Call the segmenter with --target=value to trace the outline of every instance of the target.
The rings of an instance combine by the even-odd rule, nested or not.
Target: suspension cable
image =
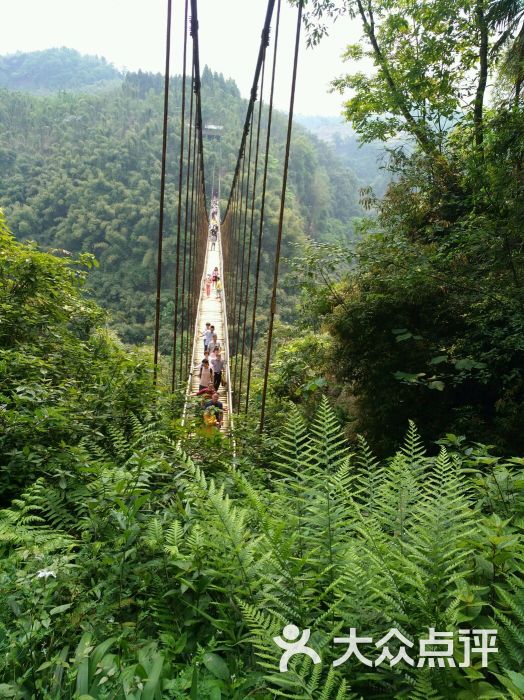
[[[233,319],[235,338],[236,355],[235,364],[235,369],[233,383],[236,392],[236,386],[237,370],[239,362],[238,354],[241,319],[243,295],[244,295],[244,274],[245,262],[246,244],[247,224],[248,208],[249,190],[251,175],[252,145],[253,143],[253,125],[254,111],[252,111],[249,129],[249,139],[247,169],[247,177],[245,197],[244,210],[243,232],[242,239],[242,258],[240,270],[240,283],[238,309],[237,317]]]
[[[167,0],[167,15],[164,92],[163,128],[162,145],[161,170],[159,212],[159,220],[157,254],[156,289],[155,320],[154,347],[154,374],[153,379],[155,385],[157,381],[158,369],[159,342],[160,322],[161,292],[162,260],[165,192],[168,121],[169,105],[169,83],[170,61],[171,33],[172,0]]]
[[[238,362],[238,337],[235,332],[236,324],[237,308],[239,305],[239,284],[242,261],[241,263],[241,239],[242,221],[244,213],[246,196],[244,186],[246,182],[246,161],[245,154],[243,154],[242,163],[242,172],[240,190],[240,200],[238,221],[236,229],[236,247],[234,293],[234,303],[232,315],[233,341],[235,360],[235,365],[233,379],[233,387],[235,387],[237,366]]]
[[[250,345],[246,386],[246,412],[248,411],[250,394],[255,333],[261,259],[266,197],[269,155],[273,109],[273,105],[276,71],[281,7],[281,0],[278,0],[276,22],[271,81],[266,138],[264,168],[261,203],[258,240],[257,245],[257,256],[255,274],[255,281],[252,312]]]
[[[228,213],[239,172],[239,163],[245,149],[245,143],[247,136],[247,131],[254,105],[255,98],[263,61],[270,31],[270,26],[274,8],[275,0],[268,0],[267,8],[261,38],[260,47],[251,90],[251,94],[247,110],[241,142],[238,155],[237,163],[225,212],[223,219],[227,218]]]
[[[181,305],[182,311],[181,336],[181,346],[179,374],[180,383],[182,381],[184,366],[187,373],[187,365],[189,350],[189,338],[191,330],[189,324],[189,285],[188,283],[187,304],[187,310],[185,310],[186,298],[186,267],[188,230],[189,208],[189,184],[191,167],[192,147],[193,96],[194,68],[194,62],[192,64],[190,106],[188,144],[187,164],[185,190],[184,230],[183,264],[182,279],[182,296]],[[184,346],[184,314],[187,326],[186,341]],[[189,257],[191,256],[191,246],[190,248]]]
[[[196,130],[193,130],[193,121],[194,116],[193,111],[193,85],[195,78],[195,66],[193,62],[191,73],[191,96],[189,106],[189,127],[186,180],[186,196],[184,226],[184,262],[182,272],[183,283],[182,286],[182,295],[184,294],[184,290],[187,286],[186,305],[186,322],[187,326],[186,341],[186,361],[185,368],[186,374],[189,373],[191,359],[189,354],[191,346],[190,339],[192,331],[191,310],[191,303],[192,281],[191,276],[193,256],[193,240],[192,223],[190,215],[189,185],[191,177],[193,180],[193,185],[191,189],[191,205],[193,200],[195,155],[194,157],[193,131],[196,135]],[[189,235],[189,253],[187,249],[187,239]],[[187,258],[187,283],[186,282],[186,260]],[[184,305],[184,300],[182,300],[182,308]]]
[[[198,140],[201,174],[201,186],[204,200],[204,207],[207,202],[205,172],[203,150],[202,123],[201,92],[201,83],[198,28],[199,29],[197,0],[191,0],[191,9],[192,13],[191,20],[191,35],[193,38],[193,57],[195,69],[195,90],[197,118]],[[208,219],[206,208],[206,219]]]
[[[186,76],[187,54],[188,0],[185,0],[184,29],[183,52],[182,90],[181,105],[180,138],[179,165],[178,192],[177,230],[176,243],[175,295],[173,327],[172,373],[171,382],[171,391],[174,392],[176,384],[177,339],[177,332],[179,320],[178,316],[180,257],[181,233],[182,201],[182,191],[184,156],[185,118],[186,86]]]
[[[255,159],[252,194],[250,226],[248,254],[247,256],[248,264],[246,276],[246,288],[243,318],[242,341],[242,347],[240,357],[240,370],[237,409],[240,412],[243,377],[244,359],[246,339],[248,305],[249,299],[252,250],[254,219],[256,194],[257,190],[257,181],[261,127],[261,118],[263,103],[264,79],[265,73],[266,58],[264,54],[264,59],[262,67],[259,108],[257,124],[257,132],[255,152]]]
[[[268,336],[261,409],[259,431],[263,432],[269,368],[271,357],[271,351],[275,312],[280,258],[286,192],[289,162],[293,115],[299,51],[302,16],[302,0],[299,0],[298,6],[297,21],[290,100],[284,166],[279,217],[276,254],[275,255],[273,283],[270,312]]]

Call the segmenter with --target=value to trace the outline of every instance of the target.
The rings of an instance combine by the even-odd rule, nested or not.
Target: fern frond
[[[308,447],[309,439],[307,433],[307,426],[303,417],[297,406],[291,403],[289,406],[289,414],[285,422],[279,435],[277,453],[272,463],[272,471],[281,478],[285,478],[292,477],[302,470],[307,460],[309,450]]]
[[[380,509],[381,505],[379,498],[379,490],[383,482],[385,474],[385,468],[373,454],[369,445],[365,438],[359,434],[358,439],[359,448],[354,459],[354,464],[356,476],[354,487],[353,498],[362,506],[364,515],[373,513],[375,510]]]
[[[520,671],[524,666],[524,584],[520,580],[514,579],[510,590],[500,587],[496,588],[500,602],[495,609],[495,619],[498,624],[501,660],[505,668]]]
[[[405,437],[404,442],[400,449],[401,453],[405,456],[408,463],[414,471],[418,472],[424,470],[426,455],[426,450],[421,438],[413,421],[409,420],[408,425],[408,430]]]
[[[414,688],[409,695],[409,700],[445,700],[434,688],[431,680],[432,674],[429,669],[421,669],[416,672]]]
[[[316,468],[323,471],[325,476],[335,473],[348,460],[348,451],[346,441],[342,434],[338,420],[326,397],[323,395],[311,427],[311,439],[312,461],[316,464]]]

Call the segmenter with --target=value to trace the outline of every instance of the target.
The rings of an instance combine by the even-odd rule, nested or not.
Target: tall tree
[[[342,93],[350,89],[354,94],[345,102],[345,115],[352,123],[363,141],[386,140],[404,135],[414,139],[425,154],[438,161],[442,160],[446,136],[459,120],[471,121],[474,126],[474,139],[478,150],[483,151],[484,105],[488,79],[497,55],[494,17],[507,33],[507,41],[518,23],[521,3],[517,0],[503,0],[491,6],[487,0],[432,0],[422,3],[412,0],[319,0],[312,0],[305,15],[311,43],[316,43],[328,30],[325,17],[335,19],[344,14],[361,21],[364,43],[349,45],[344,58],[349,61],[371,60],[375,69],[372,73],[357,71],[334,80],[332,85]]]

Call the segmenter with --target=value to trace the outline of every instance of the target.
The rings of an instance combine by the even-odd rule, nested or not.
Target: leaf
[[[196,666],[194,666],[192,675],[192,679],[190,695],[190,700],[198,700],[198,670]]]
[[[76,684],[76,690],[79,695],[82,696],[86,695],[89,687],[89,661],[86,657],[81,663],[78,670]]]
[[[223,659],[218,655],[207,651],[203,658],[203,662],[207,669],[214,675],[222,680],[227,681],[230,679],[230,673],[227,665]]]
[[[513,684],[517,687],[519,691],[524,693],[524,674],[508,670],[506,672]]]
[[[55,615],[64,612],[70,608],[72,604],[70,603],[68,604],[64,604],[56,607],[50,610],[49,615]]]
[[[160,680],[164,662],[164,658],[160,654],[156,654],[153,661],[153,665],[150,672],[142,694],[142,700],[153,700],[157,694],[157,691],[160,691]]]
[[[462,370],[477,369],[481,369],[486,367],[486,364],[482,362],[478,362],[470,358],[460,359],[455,361],[455,365],[456,369]]]
[[[210,691],[210,700],[221,700],[222,696],[222,694],[221,690],[219,686],[214,686]]]
[[[439,380],[435,380],[428,383],[428,388],[431,389],[435,389],[439,391],[443,391],[445,387],[445,383]]]

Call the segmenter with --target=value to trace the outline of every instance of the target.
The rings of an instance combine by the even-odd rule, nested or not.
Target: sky
[[[166,0],[16,0],[3,7],[1,54],[65,46],[87,54],[103,56],[120,69],[164,72],[165,46]],[[249,95],[266,7],[266,0],[198,0],[201,67],[208,63],[211,69],[234,79],[245,97]],[[353,20],[343,16],[332,28],[328,37],[323,39],[320,45],[312,49],[306,47],[303,31],[295,103],[296,114],[336,116],[341,114],[343,98],[340,94],[328,94],[329,81],[347,71],[340,58],[347,44],[359,41],[359,28]],[[290,73],[296,23],[296,11],[283,0],[279,48],[280,53],[278,79],[275,89],[275,105],[286,111],[289,103]],[[173,0],[173,28],[171,73],[181,73],[183,0]]]

